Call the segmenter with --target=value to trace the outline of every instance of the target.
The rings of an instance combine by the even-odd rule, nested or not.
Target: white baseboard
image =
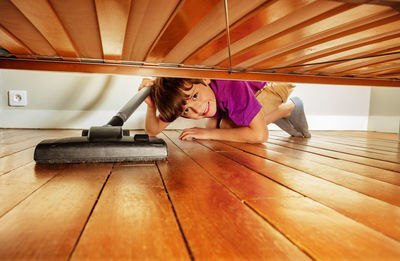
[[[78,129],[87,128],[91,126],[100,126],[105,124],[115,113],[115,111],[72,111],[50,110],[27,110],[26,109],[8,109],[0,111],[0,128],[55,128]],[[320,115],[307,115],[310,130],[368,130],[368,116],[344,116],[340,115],[334,116],[330,115],[326,116]],[[142,110],[137,110],[124,125],[128,129],[144,129],[145,112]],[[180,118],[168,126],[171,129],[182,129],[197,126],[199,127],[204,126],[204,121],[197,121]],[[397,125],[390,119],[385,120],[391,125],[386,129],[393,132],[393,126],[397,126],[394,132],[398,132],[398,117],[397,119]],[[271,124],[268,129],[275,130],[279,129],[275,124]],[[379,120],[377,118],[374,122]]]
[[[351,130],[366,131],[368,126],[368,116],[354,116],[332,115],[307,115],[307,119],[310,130]],[[269,125],[269,129],[274,130],[279,130],[279,127],[273,124]]]
[[[312,130],[353,130],[366,131],[368,128],[368,116],[357,116],[335,115],[311,115],[306,117],[309,123],[309,128]]]
[[[368,126],[368,130],[370,131],[385,132],[396,133],[400,133],[400,116],[371,116],[369,117]]]

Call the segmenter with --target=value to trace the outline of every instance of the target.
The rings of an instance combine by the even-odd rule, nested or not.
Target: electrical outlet
[[[27,91],[23,90],[9,90],[8,95],[9,93],[9,106],[13,106],[20,107],[27,106]]]

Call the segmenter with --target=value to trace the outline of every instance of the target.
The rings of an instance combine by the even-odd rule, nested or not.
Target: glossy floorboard
[[[32,159],[34,147],[41,139],[80,135],[78,130],[24,130],[0,129],[0,260],[128,260],[339,260],[400,260],[400,143],[396,134],[334,131],[314,131],[311,139],[291,138],[281,131],[272,131],[268,143],[255,145],[239,143],[208,141],[180,141],[178,131],[165,131],[161,136],[168,144],[169,156],[167,161],[145,164],[119,163],[56,165],[36,165]]]

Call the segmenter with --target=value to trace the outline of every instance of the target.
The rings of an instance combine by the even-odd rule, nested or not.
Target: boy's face
[[[209,86],[210,80],[204,80],[206,85],[200,84],[193,84],[193,87],[189,91],[185,91],[185,94],[189,95],[189,99],[186,101],[186,105],[184,107],[183,113],[180,115],[183,117],[193,119],[209,118],[215,115],[217,109],[216,100],[214,93]]]

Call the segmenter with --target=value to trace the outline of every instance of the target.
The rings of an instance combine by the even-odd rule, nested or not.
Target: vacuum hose
[[[106,124],[109,126],[122,126],[124,123],[148,96],[150,93],[151,87],[144,87],[132,98],[130,99],[126,105],[122,107],[118,113]]]

